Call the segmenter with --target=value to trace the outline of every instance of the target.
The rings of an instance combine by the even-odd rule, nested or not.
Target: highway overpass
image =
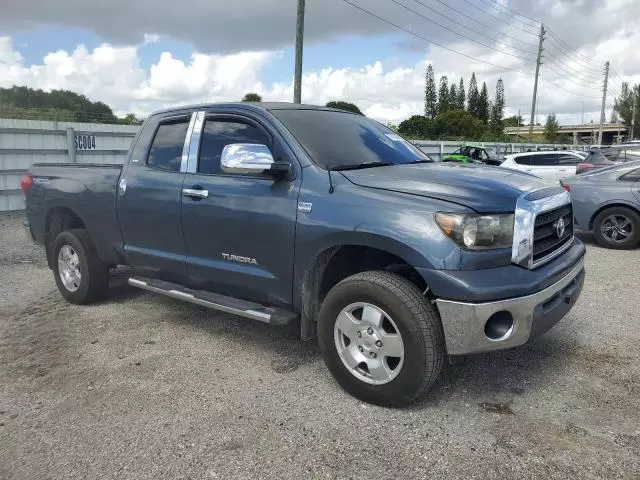
[[[567,135],[573,144],[597,144],[598,130],[599,124],[593,123],[580,125],[563,125],[559,127],[559,134]],[[608,123],[603,125],[603,144],[608,144],[617,143],[623,140],[627,133],[627,129],[625,125],[621,123]],[[522,126],[518,127],[505,127],[505,133],[515,141],[522,140],[527,141],[529,136],[529,126]],[[544,137],[544,125],[535,125],[533,131],[534,140]]]

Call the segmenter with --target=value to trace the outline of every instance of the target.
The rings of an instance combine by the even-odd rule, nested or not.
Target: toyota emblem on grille
[[[565,223],[563,218],[560,218],[555,224],[554,226],[556,230],[556,234],[558,238],[562,238],[565,232]]]

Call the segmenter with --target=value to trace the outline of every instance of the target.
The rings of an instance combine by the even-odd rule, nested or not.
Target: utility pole
[[[582,118],[581,125],[584,125],[584,101],[582,101]]]
[[[634,130],[636,115],[636,105],[638,100],[637,96],[637,92],[635,88],[634,87],[633,97],[632,118],[630,130],[630,140],[634,140]]]
[[[301,92],[302,70],[303,48],[304,24],[305,0],[298,0],[297,7],[296,37],[295,46],[295,63],[294,86],[294,103],[301,104]]]
[[[601,110],[601,114],[599,127],[598,138],[598,145],[602,145],[603,131],[603,125],[605,121],[605,115],[606,99],[608,82],[609,68],[609,60],[605,64],[605,68],[603,90]]]
[[[535,75],[533,95],[531,111],[530,123],[529,130],[529,141],[532,142],[534,122],[536,110],[536,106],[537,92],[539,72],[540,68],[543,48],[543,43],[545,32],[543,23],[541,26],[539,38],[539,45],[537,57]]]

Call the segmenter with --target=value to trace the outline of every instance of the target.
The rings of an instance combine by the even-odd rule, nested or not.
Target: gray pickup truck
[[[35,164],[23,179],[30,235],[45,246],[48,262],[62,296],[77,305],[102,299],[108,287],[110,270],[117,266],[131,266],[130,286],[277,326],[299,320],[302,339],[318,339],[326,365],[343,388],[362,400],[384,405],[404,405],[422,395],[438,377],[447,357],[521,346],[549,329],[571,309],[583,288],[585,247],[574,235],[570,193],[530,175],[482,165],[437,163],[392,131],[365,116],[314,106],[266,103],[201,105],[160,111],[148,117],[132,145],[126,165]]]

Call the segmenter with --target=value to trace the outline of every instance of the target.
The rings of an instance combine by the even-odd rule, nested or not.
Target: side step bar
[[[270,307],[206,291],[192,289],[175,283],[138,276],[129,278],[128,282],[131,286],[216,310],[274,325],[285,325],[298,317],[295,313],[282,309]]]

